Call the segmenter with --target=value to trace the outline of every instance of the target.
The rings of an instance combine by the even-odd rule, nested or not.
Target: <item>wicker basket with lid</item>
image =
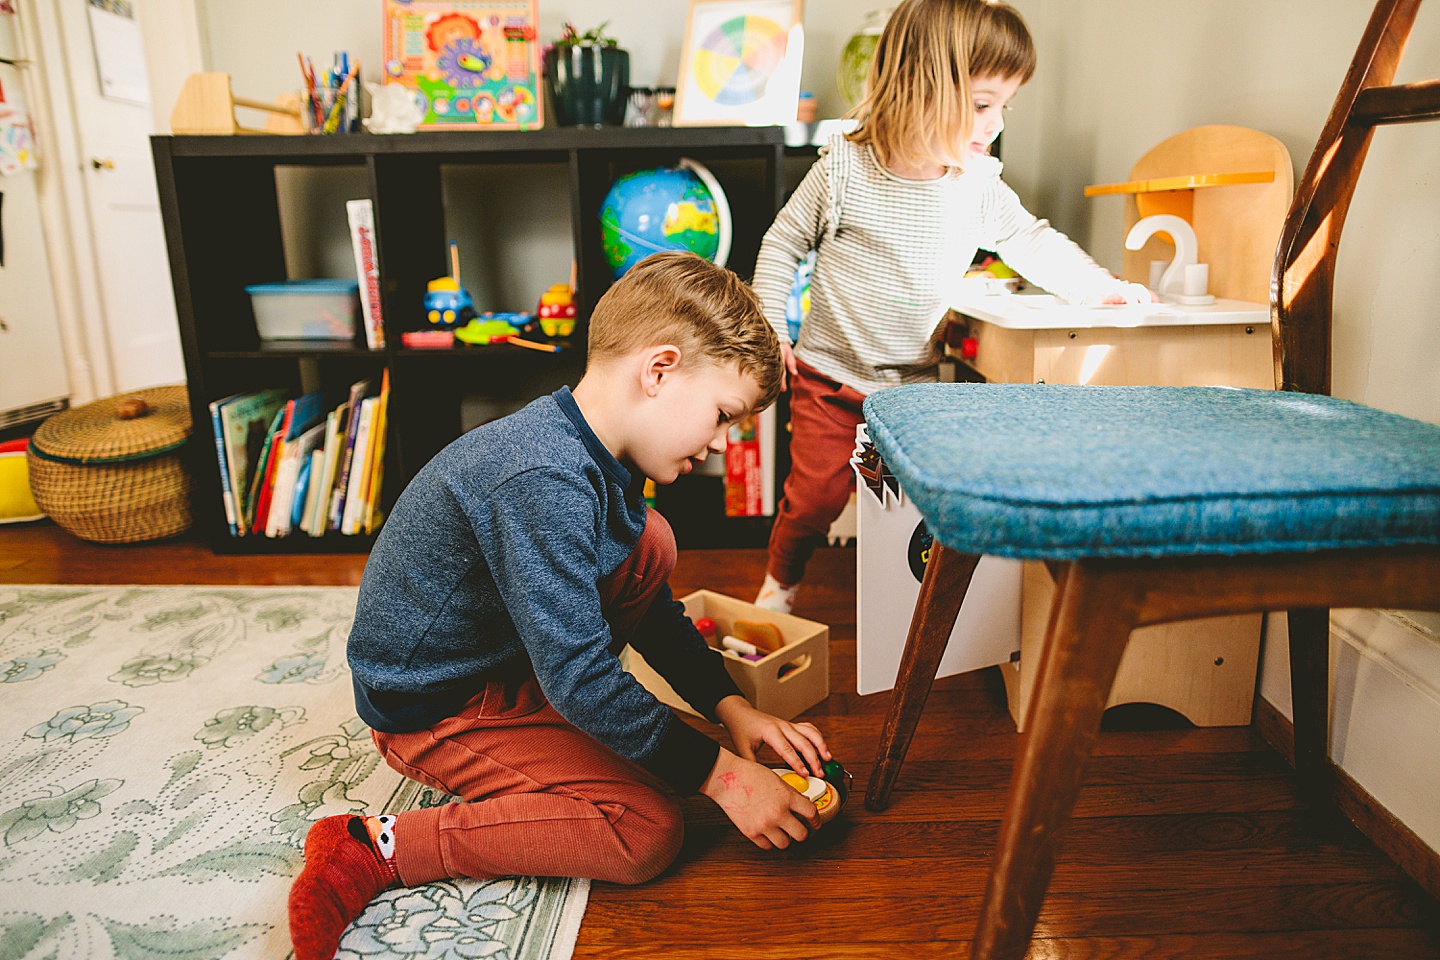
[[[80,538],[103,543],[126,543],[158,539],[183,532],[191,526],[191,477],[182,460],[183,448],[191,433],[192,423],[186,387],[179,385],[150,388],[86,404],[54,416],[40,426],[30,441],[28,460],[32,492],[41,509],[60,526]]]

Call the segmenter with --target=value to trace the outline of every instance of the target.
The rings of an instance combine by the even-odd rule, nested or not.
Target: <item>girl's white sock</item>
[[[753,604],[762,608],[788,613],[792,610],[799,584],[786,586],[780,583],[767,572],[761,588]]]

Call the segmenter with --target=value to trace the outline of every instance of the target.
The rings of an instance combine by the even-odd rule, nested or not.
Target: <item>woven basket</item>
[[[180,456],[191,432],[191,416],[186,388],[182,385],[151,388],[83,405],[50,418],[34,433],[27,454],[32,493],[43,511],[60,526],[80,538],[101,543],[130,543],[157,539],[181,533],[191,527],[191,477]]]

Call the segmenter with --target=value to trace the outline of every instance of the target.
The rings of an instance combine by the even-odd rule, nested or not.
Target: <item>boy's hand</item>
[[[727,729],[740,757],[747,760],[754,760],[761,745],[766,743],[796,774],[823,777],[822,761],[832,758],[821,732],[811,723],[792,723],[758,710],[741,696],[732,695],[721,700],[716,707],[717,716]]]
[[[741,832],[761,849],[786,849],[792,841],[803,841],[808,837],[810,829],[819,829],[820,821],[814,804],[784,782],[771,770],[751,760],[742,758],[721,747],[714,767],[700,788],[701,792],[716,802]]]

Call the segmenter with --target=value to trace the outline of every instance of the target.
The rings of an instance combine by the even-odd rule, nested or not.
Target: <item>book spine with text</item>
[[[367,348],[382,349],[385,345],[382,317],[380,277],[375,237],[372,200],[367,199],[346,201],[346,205],[361,301],[361,305]]]

